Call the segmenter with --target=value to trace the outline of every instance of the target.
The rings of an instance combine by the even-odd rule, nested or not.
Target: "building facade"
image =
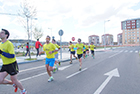
[[[117,36],[117,45],[122,45],[122,33],[119,33]]]
[[[136,18],[138,19],[132,19],[126,20],[121,22],[121,28],[123,33],[122,34],[122,41],[123,45],[129,45],[127,46],[132,45],[139,45],[140,43],[140,18]]]
[[[94,45],[99,46],[100,42],[99,44],[99,36],[95,35],[91,35],[88,37],[89,43],[93,42]]]
[[[106,34],[102,35],[102,45],[113,45],[113,35],[111,34]]]

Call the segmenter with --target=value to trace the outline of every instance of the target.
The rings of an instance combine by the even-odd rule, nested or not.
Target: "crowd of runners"
[[[18,66],[15,55],[14,48],[13,44],[8,40],[8,38],[10,35],[9,31],[5,29],[2,29],[0,33],[1,42],[0,45],[0,55],[2,59],[3,63],[2,68],[0,70],[0,84],[9,84],[13,85],[15,93],[16,91],[17,93],[18,87],[21,91],[21,94],[26,94],[27,92],[17,78],[17,75],[19,71]],[[58,65],[61,65],[61,63],[58,59],[58,51],[61,49],[59,45],[57,44],[55,39],[52,39],[52,42],[50,36],[47,36],[46,39],[46,41],[44,45],[41,45],[39,42],[39,40],[37,40],[38,42],[37,41],[36,45],[38,44],[43,47],[43,51],[41,52],[39,52],[38,48],[40,47],[36,46],[37,52],[37,56],[44,52],[46,53],[45,64],[46,70],[49,76],[48,82],[50,82],[54,80],[53,75],[52,77],[52,72],[56,72],[57,69],[58,71]],[[70,64],[72,64],[72,56],[79,60],[80,65],[79,67],[79,71],[83,70],[82,69],[82,58],[84,58],[85,59],[88,55],[89,57],[89,49],[91,52],[91,54],[94,60],[95,56],[94,58],[94,49],[95,47],[92,41],[90,44],[82,42],[82,41],[79,37],[77,44],[74,45],[71,41],[69,42],[70,60]],[[6,78],[7,75],[11,75],[10,76],[11,81],[7,79]],[[75,55],[77,52],[77,56]]]

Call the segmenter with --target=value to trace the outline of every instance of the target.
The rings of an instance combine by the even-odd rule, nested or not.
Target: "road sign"
[[[64,32],[62,31],[64,30],[59,30],[59,32],[58,32],[60,36],[62,36]]]
[[[75,37],[72,37],[72,41],[75,41]]]

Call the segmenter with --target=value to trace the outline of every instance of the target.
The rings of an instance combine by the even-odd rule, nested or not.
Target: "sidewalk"
[[[37,59],[38,60],[24,60],[30,57],[27,56],[25,57],[26,56],[16,57],[16,59],[18,64],[28,63],[38,61],[44,60],[46,57],[46,55],[40,55],[42,56],[38,56]],[[62,59],[60,59],[60,51],[59,54],[59,61],[63,62],[71,60],[70,59],[70,52],[66,51],[67,52],[63,52],[62,55]],[[95,49],[95,52],[100,52],[109,51],[109,49],[103,50],[105,49]],[[0,57],[0,67],[1,67],[3,63],[2,64],[2,60]],[[36,58],[36,55],[32,56],[31,57],[32,58]],[[73,59],[75,59],[74,57]]]

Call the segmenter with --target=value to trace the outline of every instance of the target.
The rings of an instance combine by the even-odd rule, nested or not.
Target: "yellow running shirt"
[[[0,49],[4,52],[11,54],[15,54],[14,47],[14,46],[8,39],[7,41],[3,43],[1,41],[0,45]],[[8,58],[4,56],[1,54],[0,55],[1,56],[3,63],[3,65],[7,65],[15,62],[16,61],[16,57],[12,58]]]
[[[53,43],[48,43],[50,44],[45,44],[43,45],[43,49],[46,53],[46,58],[54,58],[55,56],[54,55],[56,54],[53,53],[51,54],[48,52],[53,51],[57,48],[56,47]]]
[[[84,46],[85,45],[81,43],[81,44],[78,43],[74,46],[77,48],[78,47],[80,49],[77,49],[77,54],[83,54],[83,51],[82,50]]]
[[[89,50],[89,46],[87,45],[85,45],[86,50]]]
[[[61,47],[59,45],[55,44],[53,45],[57,46],[55,47],[59,49]],[[57,52],[59,51],[55,52],[53,53],[55,54],[59,53]]]
[[[94,51],[95,46],[94,45],[90,45],[90,50],[93,50]]]
[[[74,48],[74,44],[73,44],[69,45],[70,52],[71,51],[75,51]]]

